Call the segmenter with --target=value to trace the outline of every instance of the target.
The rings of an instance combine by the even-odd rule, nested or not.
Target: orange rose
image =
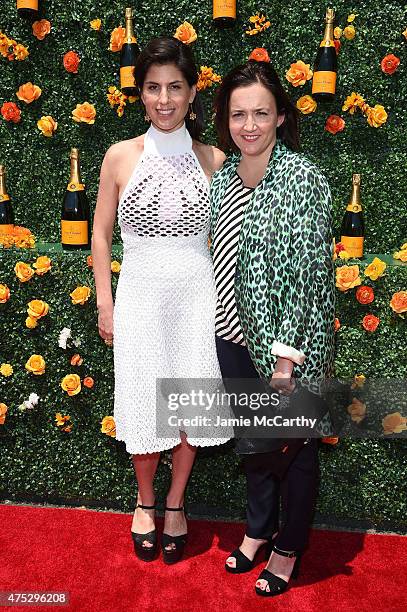
[[[11,60],[15,58],[18,61],[22,61],[28,57],[29,53],[28,48],[21,44],[16,44],[16,41],[12,41],[14,46],[14,58],[9,56],[8,59]]]
[[[394,55],[392,54],[387,54],[381,61],[381,68],[384,73],[391,75],[396,71],[400,63],[400,59]]]
[[[10,296],[10,291],[7,285],[3,284],[0,284],[0,303],[5,303],[9,300]]]
[[[386,435],[394,433],[400,433],[403,431],[407,430],[407,418],[402,416],[400,412],[395,412],[388,415],[382,419],[383,433]]]
[[[112,261],[111,264],[111,271],[115,273],[119,273],[121,269],[121,265],[120,262],[116,261]]]
[[[366,414],[366,404],[363,403],[356,398],[353,398],[351,404],[347,407],[347,411],[351,416],[351,420],[357,423],[359,423],[365,418]]]
[[[322,442],[328,444],[335,445],[339,442],[339,438],[337,437],[324,437],[320,439]]]
[[[341,47],[341,43],[340,40],[334,40],[334,44],[336,53],[338,56]]]
[[[16,263],[14,270],[18,279],[22,282],[26,282],[31,279],[34,274],[34,270],[31,267],[31,266],[22,261]]]
[[[96,18],[98,19],[91,20],[90,23],[91,28],[96,31],[99,31],[101,28],[102,23],[100,18]]]
[[[350,25],[344,28],[343,33],[344,37],[348,40],[352,40],[355,37],[356,33],[354,26]]]
[[[2,403],[0,403],[0,425],[4,424],[7,411],[8,411],[8,408],[6,404]]]
[[[341,291],[346,291],[361,284],[359,269],[359,265],[346,266],[348,265],[344,265],[336,269],[336,287]]]
[[[37,320],[29,316],[26,319],[25,323],[27,328],[32,329],[34,329],[38,324]]]
[[[363,328],[367,331],[372,332],[376,331],[380,321],[380,319],[374,315],[370,314],[368,314],[363,318],[362,323]]]
[[[125,29],[121,26],[120,26],[116,28],[111,32],[109,49],[114,52],[117,52],[121,50],[125,39]]]
[[[45,116],[42,116],[40,120],[37,121],[37,125],[38,129],[42,132],[43,136],[52,137],[57,128],[58,123],[49,115]]]
[[[197,34],[193,26],[188,22],[186,21],[178,27],[175,32],[174,37],[180,41],[185,44],[190,44],[197,40]]]
[[[340,116],[336,115],[331,115],[327,118],[325,126],[325,130],[331,133],[331,134],[335,134],[343,130],[345,126],[345,122]]]
[[[334,324],[334,331],[337,332],[340,328],[341,326],[339,318],[335,317]]]
[[[49,305],[45,302],[41,300],[31,300],[28,304],[27,312],[30,317],[36,319],[42,318],[44,316],[49,313]]]
[[[248,59],[257,61],[270,62],[270,58],[266,49],[264,48],[254,48],[250,55]]]
[[[69,396],[73,396],[78,394],[81,390],[81,384],[80,377],[76,374],[69,374],[64,377],[61,382],[61,386],[63,390],[67,392]]]
[[[315,100],[310,95],[306,95],[299,98],[296,103],[296,107],[299,109],[301,113],[305,114],[309,114],[316,111],[317,105],[317,104]]]
[[[40,19],[42,20],[36,21],[32,24],[32,30],[34,35],[38,40],[42,40],[44,39],[46,35],[50,33],[51,25],[49,21],[45,19]]]
[[[83,381],[84,386],[88,388],[92,388],[94,386],[94,382],[93,378],[88,376],[89,377],[85,377]]]
[[[21,111],[14,102],[4,102],[0,110],[1,114],[6,121],[10,121],[16,123],[20,122],[21,118]]]
[[[95,124],[96,111],[94,106],[88,102],[84,102],[83,104],[77,104],[75,109],[72,112],[72,117],[74,121],[78,122],[83,122],[89,124]]]
[[[83,358],[78,354],[74,354],[71,358],[71,362],[70,360],[71,365],[76,366],[76,365],[78,366],[82,365],[83,361]]]
[[[93,260],[92,255],[88,255],[86,259],[87,264],[89,267],[93,267]]]
[[[36,85],[33,85],[31,82],[27,82],[19,87],[18,91],[16,92],[16,96],[21,100],[28,104],[39,98],[42,92],[41,88]]]
[[[104,433],[109,436],[114,437],[115,437],[116,433],[115,421],[113,416],[105,416],[102,421],[101,423],[102,427],[101,428],[101,432]]]
[[[358,288],[356,292],[356,298],[360,304],[368,304],[374,301],[374,293],[372,288],[368,286],[364,285],[359,287]]]
[[[390,302],[390,306],[395,313],[400,314],[407,312],[407,291],[401,291],[394,293]]]
[[[314,71],[310,70],[310,65],[300,60],[290,65],[290,69],[286,73],[286,79],[295,87],[301,86],[305,84],[307,80],[311,79]]]
[[[67,52],[63,57],[63,65],[67,72],[74,73],[76,74],[78,71],[78,67],[81,60],[80,59],[79,55],[75,52],[71,50],[71,51]]]
[[[73,304],[79,304],[84,305],[84,304],[88,299],[90,295],[91,291],[89,287],[85,286],[80,286],[70,293],[70,295]]]
[[[382,105],[377,104],[373,107],[369,107],[366,111],[367,119],[369,126],[377,128],[386,123],[388,115],[386,111]]]
[[[51,268],[51,261],[49,257],[47,256],[38,256],[33,266],[35,269],[36,267],[36,274],[41,276],[48,272]]]
[[[25,366],[27,370],[35,375],[42,375],[45,371],[46,364],[44,359],[41,355],[33,354],[28,360]]]

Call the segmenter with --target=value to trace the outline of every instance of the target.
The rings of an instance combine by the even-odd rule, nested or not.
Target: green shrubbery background
[[[0,161],[8,170],[8,190],[13,199],[17,222],[30,228],[40,242],[58,242],[60,206],[69,176],[69,152],[72,145],[80,148],[83,178],[94,208],[100,167],[105,151],[114,142],[138,135],[147,129],[138,103],[127,106],[121,119],[105,100],[109,85],[118,85],[118,54],[108,51],[110,31],[124,22],[124,7],[134,6],[136,30],[141,46],[157,34],[172,34],[183,20],[191,21],[199,36],[193,48],[199,65],[211,65],[217,73],[224,74],[234,65],[245,60],[255,46],[265,46],[292,99],[311,93],[310,83],[295,90],[283,77],[291,62],[301,59],[312,65],[322,33],[325,1],[268,2],[265,11],[273,26],[256,38],[243,35],[249,16],[263,8],[255,2],[239,2],[239,20],[234,30],[221,32],[211,26],[211,2],[175,0],[125,3],[101,0],[96,9],[90,0],[68,3],[48,0],[41,15],[52,23],[51,33],[41,42],[32,35],[30,26],[16,17],[14,0],[5,0],[0,9],[0,31],[29,47],[30,57],[22,62],[10,62],[0,56],[0,102],[15,101],[22,110],[22,122],[16,125],[0,120]],[[135,488],[131,462],[122,444],[100,433],[100,420],[113,412],[113,354],[99,338],[96,327],[95,292],[86,307],[73,306],[68,295],[79,283],[95,287],[83,253],[20,251],[0,251],[0,282],[8,284],[13,295],[8,303],[0,306],[0,362],[12,363],[15,372],[11,378],[0,377],[0,400],[9,406],[5,425],[0,426],[0,489],[7,498],[63,499],[85,504],[98,503],[129,510],[134,506]],[[339,57],[338,95],[334,103],[301,120],[303,151],[324,170],[332,188],[337,229],[350,191],[351,172],[362,173],[362,195],[367,223],[366,250],[391,253],[407,240],[405,121],[406,95],[406,42],[401,33],[407,26],[407,19],[400,2],[360,2],[356,5],[337,0],[335,4],[338,25],[345,26],[348,13],[356,12],[356,39],[343,42]],[[374,523],[405,527],[405,442],[401,440],[341,441],[338,447],[321,449],[321,487],[317,509],[325,520],[366,519]],[[354,291],[338,295],[337,314],[341,321],[336,362],[338,376],[405,377],[406,322],[394,323],[388,303],[393,292],[406,289],[406,265],[389,267],[385,276],[374,283],[377,298],[369,310],[355,302]],[[189,487],[189,501],[201,508],[218,508],[224,516],[235,517],[242,514],[245,486],[234,455],[227,448],[202,452]],[[364,95],[370,105],[383,104],[389,114],[388,122],[379,129],[370,128],[364,117],[341,112],[342,101],[354,90]],[[38,254],[47,253],[53,260],[52,272],[21,285],[12,271],[17,261],[33,262]],[[79,371],[69,365],[69,354],[58,347],[58,334],[65,325],[81,340],[80,354],[85,358]],[[59,386],[63,375],[73,371],[95,378],[95,386],[70,399]],[[50,304],[50,312],[34,331],[25,328],[27,302],[37,297]],[[98,114],[94,126],[76,124],[70,116],[77,103],[94,103]],[[42,87],[42,96],[30,106],[18,101],[14,92],[27,80]],[[47,364],[46,374],[34,377],[23,368],[31,353],[43,354]],[[55,137],[45,139],[37,128],[37,120],[48,113],[59,122]],[[379,61],[389,52],[401,57],[400,67],[393,76],[383,75]],[[62,66],[62,56],[71,49],[81,56],[78,75],[68,74]],[[334,137],[323,129],[330,113],[344,116],[346,129]],[[368,310],[383,320],[374,335],[363,331],[360,320]],[[35,411],[20,413],[16,407],[34,391],[42,398]],[[71,433],[62,433],[55,425],[55,412],[71,415],[74,427]],[[203,92],[209,122],[204,140],[215,143],[214,129],[210,122],[212,91]],[[158,472],[158,497],[162,496],[171,471],[165,459]],[[102,31],[96,32],[89,27],[90,19],[102,18]],[[115,227],[114,242],[120,243],[120,233]]]

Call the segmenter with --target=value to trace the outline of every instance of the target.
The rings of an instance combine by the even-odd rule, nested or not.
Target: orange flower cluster
[[[250,36],[259,34],[265,30],[270,27],[271,23],[267,20],[266,16],[260,13],[252,16],[249,19],[250,24],[252,24],[249,28],[245,33]]]
[[[5,248],[15,247],[20,248],[33,248],[35,245],[35,237],[28,228],[21,226],[15,225],[12,230],[8,233],[0,236],[0,244]]]
[[[28,48],[23,45],[18,43],[13,39],[8,38],[7,35],[0,31],[0,54],[6,58],[10,61],[14,60],[21,61],[27,58],[29,54]]]
[[[68,423],[69,420],[70,422],[70,415],[63,415],[60,413],[56,413],[55,418],[56,424],[62,431],[70,433],[69,432],[71,431],[73,426],[72,422]]]
[[[124,108],[128,100],[129,103],[133,103],[139,98],[136,96],[127,96],[120,91],[119,89],[114,86],[109,86],[108,90],[107,99],[112,109],[113,107],[118,106],[116,110],[118,116],[122,117],[124,112]]]
[[[215,73],[211,67],[205,66],[201,66],[200,71],[198,75],[197,90],[200,91],[204,90],[212,86],[213,83],[221,83],[221,76]]]
[[[353,91],[352,94],[346,98],[342,108],[343,111],[349,111],[350,114],[354,114],[358,108],[359,108],[364,116],[366,116],[368,124],[372,127],[377,128],[384,124],[387,120],[388,115],[383,106],[377,104],[373,107],[369,106],[361,95]]]

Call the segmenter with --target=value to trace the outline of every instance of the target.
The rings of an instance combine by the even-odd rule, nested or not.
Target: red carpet
[[[254,584],[263,562],[248,574],[238,576],[226,574],[223,569],[225,555],[239,543],[244,525],[217,522],[189,521],[190,542],[186,558],[174,567],[165,566],[161,558],[147,565],[135,557],[130,536],[131,515],[86,510],[0,505],[0,591],[69,591],[71,603],[67,606],[35,606],[33,609],[90,612],[201,612],[206,609],[215,612],[247,612],[260,610],[314,612],[340,612],[403,611],[407,609],[406,581],[407,575],[407,537],[400,536],[312,530],[309,548],[303,559],[302,575],[284,595],[264,600],[254,594]],[[9,606],[0,609],[28,611],[29,607]]]

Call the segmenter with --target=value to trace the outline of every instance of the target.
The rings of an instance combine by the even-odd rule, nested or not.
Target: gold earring
[[[144,119],[146,122],[150,122],[151,120],[151,119],[148,114],[149,113],[145,112]]]
[[[196,120],[197,115],[196,115],[194,111],[193,112],[192,104],[190,104],[190,111],[189,116],[190,120],[194,121],[195,120]]]

